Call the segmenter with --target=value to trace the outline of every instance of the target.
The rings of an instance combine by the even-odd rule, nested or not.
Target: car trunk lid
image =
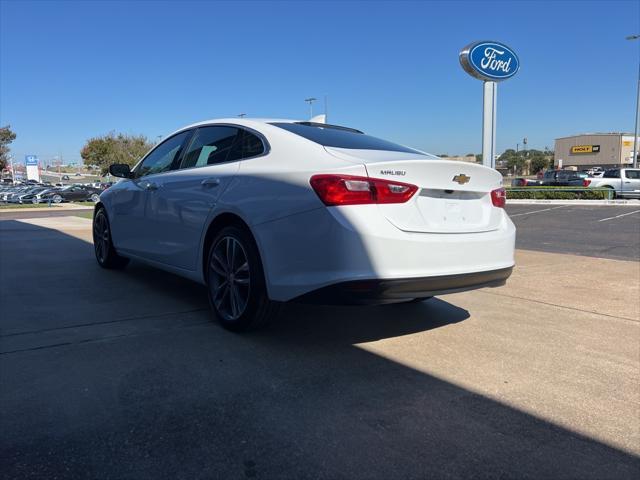
[[[386,219],[401,230],[411,232],[446,233],[465,233],[489,231],[498,229],[502,221],[502,210],[493,205],[490,192],[502,186],[502,177],[496,170],[472,163],[442,160],[432,156],[399,152],[345,149],[326,147],[327,152],[348,161],[364,164],[370,177],[413,184],[420,188],[408,202],[399,204],[381,204],[377,206]]]

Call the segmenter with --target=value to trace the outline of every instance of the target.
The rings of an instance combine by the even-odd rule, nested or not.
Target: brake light
[[[356,176],[332,174],[319,174],[311,177],[310,184],[323,203],[328,206],[367,204],[382,204],[405,203],[413,196],[418,189],[416,185],[387,180]]]
[[[591,181],[590,179],[583,179],[583,187],[588,187],[590,185]]]
[[[492,204],[495,206],[500,208],[504,208],[506,203],[506,191],[503,187],[495,190],[494,189],[491,193]]]

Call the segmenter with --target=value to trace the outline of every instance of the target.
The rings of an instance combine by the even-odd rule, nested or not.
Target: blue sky
[[[627,35],[640,33],[640,1],[498,2],[209,2],[203,1],[77,2],[0,0],[0,125],[10,124],[19,136],[11,147],[16,160],[31,152],[46,160],[59,153],[67,160],[80,160],[79,151],[87,138],[114,130],[157,137],[193,121],[239,114],[307,119],[309,109],[303,98],[328,96],[330,121],[435,153],[463,154],[481,151],[481,82],[468,76],[459,66],[458,51],[467,43],[484,38],[501,41],[513,48],[520,56],[521,70],[515,77],[498,85],[497,151],[512,148],[526,136],[531,148],[553,148],[553,138],[588,131],[633,131],[640,42],[625,41]]]

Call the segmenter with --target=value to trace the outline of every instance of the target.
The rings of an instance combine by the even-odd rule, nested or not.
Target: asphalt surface
[[[0,478],[151,478],[155,479],[230,478],[636,478],[640,475],[639,372],[640,315],[637,304],[640,276],[639,263],[549,253],[519,252],[517,269],[507,286],[446,296],[419,304],[360,308],[288,306],[272,328],[248,335],[231,335],[210,319],[203,286],[135,263],[122,272],[104,271],[95,265],[90,239],[90,220],[63,217],[0,221],[0,285],[12,287],[0,289]]]
[[[517,248],[624,260],[640,260],[640,205],[624,206],[576,206],[534,204],[536,205],[508,205],[507,211],[517,228]]]
[[[507,212],[518,228],[517,241],[517,248],[523,249],[626,260],[640,260],[640,205],[624,206],[562,206],[538,204],[536,205],[507,205]],[[68,216],[83,210],[72,211],[54,208],[7,212],[0,211],[0,221],[24,218],[40,218]]]

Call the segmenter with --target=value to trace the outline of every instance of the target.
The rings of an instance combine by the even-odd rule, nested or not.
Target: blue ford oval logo
[[[510,78],[516,74],[520,66],[518,57],[510,48],[503,44],[491,41],[474,42],[466,47],[460,52],[460,62],[465,71],[476,78],[489,81],[501,81]]]

